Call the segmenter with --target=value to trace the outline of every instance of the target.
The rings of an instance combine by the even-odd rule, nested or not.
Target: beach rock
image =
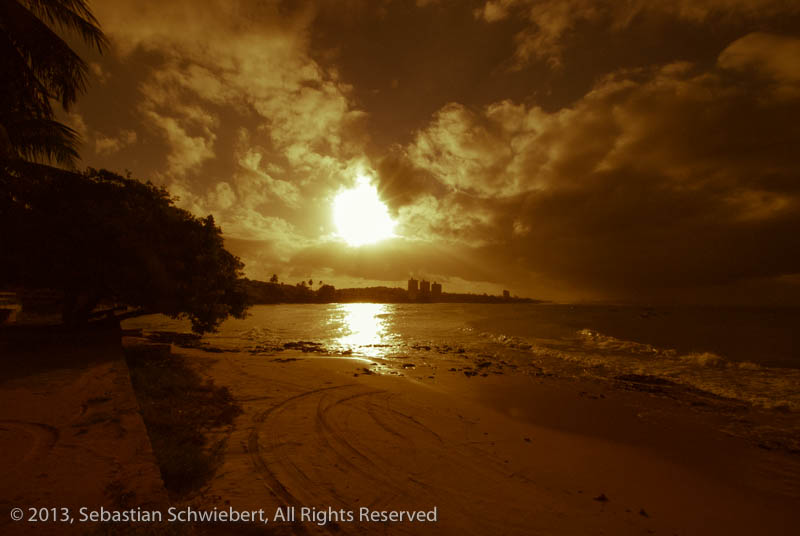
[[[608,497],[603,493],[601,493],[601,494],[593,498],[594,501],[602,502],[606,502],[609,501]]]
[[[183,333],[167,331],[154,331],[146,333],[145,338],[155,342],[174,344],[177,346],[188,348],[196,348],[202,343],[200,342],[201,336],[193,333]]]
[[[298,341],[294,342],[289,342],[284,344],[283,347],[286,349],[298,350],[302,352],[309,353],[323,353],[326,351],[320,343],[309,341]]]
[[[270,354],[284,351],[284,347],[276,346],[257,345],[247,350],[249,353],[254,355],[268,353]]]

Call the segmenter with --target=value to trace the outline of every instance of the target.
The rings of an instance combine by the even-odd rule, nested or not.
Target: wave
[[[484,332],[483,336],[495,343],[533,358],[537,366],[542,366],[544,361],[553,370],[553,361],[557,360],[571,367],[566,373],[576,373],[609,379],[631,375],[658,378],[727,399],[743,402],[756,407],[794,411],[800,411],[800,370],[761,366],[750,361],[733,361],[713,352],[699,352],[681,353],[671,348],[660,348],[650,344],[620,339],[589,329],[579,329],[572,339],[531,339]]]

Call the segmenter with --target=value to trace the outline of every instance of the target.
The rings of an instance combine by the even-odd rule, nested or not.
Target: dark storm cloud
[[[563,278],[582,288],[606,295],[644,298],[663,295],[666,289],[723,285],[750,279],[779,278],[800,272],[800,165],[793,154],[800,136],[800,102],[792,93],[800,65],[779,59],[766,66],[748,60],[761,54],[765,42],[771,43],[777,58],[782,57],[773,40],[790,50],[800,41],[784,37],[746,36],[721,53],[720,67],[707,72],[686,63],[671,64],[658,69],[610,74],[574,106],[552,113],[507,102],[494,103],[475,113],[456,105],[445,106],[407,149],[407,159],[456,192],[471,193],[469,205],[458,202],[454,192],[449,212],[455,219],[472,218],[476,195],[490,211],[483,219],[494,232],[494,240],[484,234],[484,243],[496,243],[495,256],[523,258],[530,272]],[[441,219],[444,203],[438,202],[435,219]],[[758,69],[760,77],[753,77],[749,69]]]
[[[291,258],[290,264],[302,273],[314,273],[323,267],[327,267],[342,275],[370,280],[399,281],[415,276],[431,279],[447,280],[452,277],[470,281],[490,281],[494,278],[491,264],[472,255],[466,255],[463,248],[433,243],[394,239],[378,246],[369,246],[350,249],[340,243],[324,243],[302,250]]]
[[[607,29],[609,34],[623,32],[634,26],[646,25],[652,21],[680,21],[689,26],[705,28],[709,25],[730,26],[757,21],[767,21],[771,19],[800,13],[797,3],[790,0],[633,0],[622,2],[611,0],[488,0],[479,8],[475,10],[475,16],[491,24],[513,17],[520,17],[527,20],[528,25],[515,35],[516,48],[514,54],[515,67],[519,68],[529,62],[539,60],[547,61],[553,67],[564,67],[563,60],[566,50],[580,37],[580,33],[599,26]]]
[[[428,171],[415,166],[407,159],[401,147],[392,147],[378,163],[377,170],[381,183],[380,195],[390,207],[410,205],[423,194],[428,194],[439,197],[446,193],[446,188]]]

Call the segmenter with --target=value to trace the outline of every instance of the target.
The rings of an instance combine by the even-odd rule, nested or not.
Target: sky
[[[166,186],[182,206],[201,217],[211,213],[223,230],[227,248],[244,260],[248,277],[266,280],[274,273],[285,283],[311,279],[341,286],[404,285],[409,276],[442,282],[445,291],[501,292],[557,301],[593,302],[748,304],[800,304],[800,2],[778,0],[347,0],[308,2],[224,0],[106,0],[90,4],[112,46],[103,56],[78,47],[91,66],[90,90],[62,118],[83,137],[82,165],[122,172]],[[337,233],[331,206],[338,193],[357,186],[362,176],[374,184],[396,224],[394,237],[369,245],[350,247]]]

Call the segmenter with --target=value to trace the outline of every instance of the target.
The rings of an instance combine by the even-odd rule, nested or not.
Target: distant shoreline
[[[525,303],[551,303],[546,300],[541,300],[524,297],[464,293],[418,294],[413,300],[406,289],[395,287],[373,287],[337,289],[330,285],[322,284],[316,289],[303,283],[292,285],[275,282],[267,282],[245,279],[244,285],[251,304],[256,305],[290,303],[422,303],[493,303],[502,304]]]
[[[293,304],[328,304],[351,303],[392,304],[442,304],[449,303],[453,304],[464,303],[507,304],[517,304],[521,303],[538,304],[547,304],[554,303],[546,300],[539,300],[527,298],[508,299],[498,298],[495,296],[489,296],[488,299],[477,295],[475,299],[449,299],[427,300],[407,300],[403,301],[397,300],[375,300],[363,299],[343,300],[321,301],[316,300],[308,301],[275,301],[251,302],[251,305],[270,305]]]

